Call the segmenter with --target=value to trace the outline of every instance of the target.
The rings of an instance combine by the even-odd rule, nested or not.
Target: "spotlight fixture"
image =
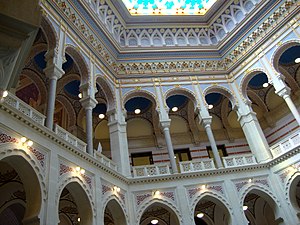
[[[209,104],[208,107],[208,109],[212,109],[214,106],[211,104]]]
[[[99,118],[101,119],[105,118],[105,114],[101,113],[100,115],[99,113]]]
[[[296,64],[300,63],[300,57],[299,57],[295,59],[295,63],[298,63]]]
[[[246,211],[248,208],[248,206],[246,205],[243,206],[243,211]]]
[[[135,109],[134,112],[136,114],[140,114],[141,112],[141,110],[139,109]]]
[[[251,177],[248,181],[250,184],[252,181]]]
[[[153,195],[156,196],[160,195],[160,191],[157,190],[153,192]]]
[[[82,97],[82,93],[79,93],[78,96],[81,100]]]
[[[29,140],[27,143],[27,144],[30,148],[33,144],[33,141]]]
[[[81,169],[78,165],[76,168],[77,173],[78,171],[79,173]]]
[[[159,221],[157,219],[153,219],[152,221],[151,219],[151,224],[155,225],[156,223],[157,225]]]
[[[178,106],[177,108],[176,106],[172,108],[173,113],[174,112],[178,111]]]
[[[4,91],[2,95],[3,99],[4,98],[8,96],[8,91]]]
[[[77,220],[79,223],[81,221],[80,217],[78,217]]]
[[[25,137],[23,137],[19,140],[23,143],[25,143],[27,140],[27,138]]]
[[[267,82],[263,84],[264,89],[265,88],[269,86],[269,82],[268,84]]]
[[[82,175],[85,174],[85,170],[83,169],[81,169],[80,172]]]
[[[115,192],[120,192],[121,191],[120,187],[114,186],[113,189]]]
[[[206,187],[206,185],[204,184],[200,187],[203,189],[207,188]]]
[[[195,216],[197,216],[197,218],[202,218],[204,215],[204,213],[199,213]]]

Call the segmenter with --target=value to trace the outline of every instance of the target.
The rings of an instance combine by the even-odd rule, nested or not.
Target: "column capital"
[[[283,89],[277,90],[275,92],[276,94],[283,98],[288,97],[286,96],[290,96],[291,90],[289,87],[286,86],[282,88]]]
[[[199,117],[200,120],[199,121],[201,125],[205,127],[209,125],[211,125],[212,121],[212,116],[208,116],[202,117],[200,114]]]
[[[87,96],[83,98],[80,100],[80,102],[83,108],[89,108],[93,109],[97,104],[98,103],[97,100],[89,96]]]
[[[171,120],[169,119],[167,120],[160,121],[160,123],[162,130],[166,129],[167,127],[169,129],[170,128]]]
[[[51,79],[55,79],[56,80],[60,79],[65,72],[58,66],[54,64],[50,64],[52,65],[48,66],[43,70],[47,78]]]

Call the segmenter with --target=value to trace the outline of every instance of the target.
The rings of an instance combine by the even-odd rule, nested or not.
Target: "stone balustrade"
[[[216,169],[213,160],[209,158],[205,159],[189,161],[183,161],[179,163],[181,173],[185,173],[189,172],[200,171],[212,170]]]
[[[270,147],[271,152],[274,158],[285,153],[291,150],[296,147],[300,146],[300,130],[299,130],[294,133],[291,134],[287,137],[283,139],[279,142]]]
[[[223,163],[225,168],[233,167],[237,167],[244,166],[253,165],[257,164],[256,160],[254,156],[255,155],[250,154],[246,154],[244,155],[235,155],[231,156],[223,157]]]
[[[170,173],[169,164],[167,163],[162,163],[158,164],[149,165],[137,166],[133,166],[133,176],[136,177],[143,177],[152,176],[169,175]]]
[[[99,152],[95,151],[95,156],[98,161],[102,164],[110,168],[115,171],[117,171],[118,168],[116,163],[112,161],[112,160],[108,158],[104,155]]]
[[[86,143],[85,143],[79,139],[75,136],[71,134],[67,131],[61,127],[55,124],[54,130],[55,134],[61,138],[66,141],[70,144],[76,148],[80,149],[80,150],[85,152],[86,150]]]
[[[10,93],[7,94],[9,95],[4,98],[4,103],[2,103],[9,107],[7,108],[12,108],[16,110],[21,114],[39,124],[43,126],[44,126],[44,124],[46,116],[45,116],[39,112],[23,101],[14,95]]]

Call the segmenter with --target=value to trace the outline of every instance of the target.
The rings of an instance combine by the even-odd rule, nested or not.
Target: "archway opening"
[[[276,204],[273,199],[266,194],[259,191],[254,190],[249,192],[246,196],[244,200],[243,207],[244,212],[247,219],[249,221],[249,225],[253,225],[268,224],[273,225],[278,224],[278,221],[282,220],[280,218],[276,219],[276,212],[274,211],[276,208]]]
[[[165,205],[158,202],[156,202],[147,207],[147,208],[142,215],[140,221],[139,225],[151,225],[155,224],[162,225],[179,225],[180,223],[178,217],[174,211],[172,209]]]
[[[35,172],[28,162],[24,158],[20,156],[10,156],[0,161],[0,172],[1,176],[0,183],[0,191],[1,195],[0,202],[0,221],[4,224],[14,224],[16,225],[26,223],[27,220],[30,220],[34,223],[39,223],[39,213],[41,209],[42,200],[41,193],[40,185],[37,177]]]
[[[104,225],[126,225],[126,218],[124,213],[121,207],[118,202],[114,199],[111,199],[107,204],[105,208],[104,215]]]
[[[225,205],[221,202],[220,201],[209,196],[205,196],[198,202],[195,208],[194,215],[194,220],[196,225],[212,225],[216,224],[221,225],[226,225],[230,224],[230,215]]]
[[[58,212],[59,216],[59,225],[82,224],[91,225],[93,220],[92,209],[87,195],[80,185],[76,182],[72,182],[67,185],[62,191],[60,196]]]

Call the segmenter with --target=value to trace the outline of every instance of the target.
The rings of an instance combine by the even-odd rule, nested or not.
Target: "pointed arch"
[[[175,219],[177,220],[177,224],[171,224],[174,225],[183,225],[182,215],[181,214],[179,210],[175,204],[165,199],[153,199],[149,201],[145,201],[145,203],[141,205],[141,206],[137,212],[137,219],[136,224],[140,224],[142,217],[142,216],[147,210],[148,209],[155,205],[159,206],[165,209],[174,215],[175,215]]]
[[[81,78],[81,83],[84,84],[87,82],[88,82],[90,75],[90,71],[87,63],[83,56],[75,47],[71,45],[67,45],[65,49],[65,53],[67,54],[72,58],[74,62],[77,66],[79,70]]]
[[[186,88],[180,87],[179,88],[175,87],[177,88],[172,88],[167,91],[164,95],[165,97],[164,96],[165,101],[170,97],[176,95],[182,95],[186,97],[193,102],[194,106],[194,111],[198,105],[196,98],[196,94],[190,90]]]
[[[154,108],[157,108],[158,106],[158,102],[157,104],[156,98],[154,94],[146,90],[133,90],[127,93],[123,96],[123,106],[125,106],[126,102],[133,98],[138,97],[143,97],[151,101],[153,105]]]
[[[54,50],[58,45],[58,37],[54,28],[52,24],[48,18],[44,16],[42,16],[41,24],[41,28],[44,34],[46,34],[45,36],[47,40],[48,46],[48,53],[50,50]]]
[[[148,31],[144,29],[139,36],[140,44],[142,47],[146,46],[150,46],[151,44],[151,38],[148,32],[146,32]]]
[[[61,103],[66,110],[68,115],[68,127],[65,129],[68,130],[68,128],[74,127],[76,124],[76,113],[72,104],[64,95],[59,94],[56,96],[56,100]]]
[[[161,34],[158,29],[155,29],[152,34],[151,37],[152,41],[152,45],[157,46],[162,46],[164,42],[163,43],[163,38]]]
[[[111,211],[114,222],[114,224],[122,225],[126,225],[129,224],[129,219],[126,210],[125,206],[122,203],[119,198],[118,199],[115,195],[111,195],[105,200],[103,204],[102,215],[106,214],[105,213],[106,208],[107,208]],[[104,219],[104,216],[103,217]]]
[[[115,95],[114,96],[115,91],[111,89],[113,88],[112,86],[108,84],[108,82],[105,78],[104,76],[96,75],[96,83],[100,86],[104,93],[106,99],[107,107],[107,111],[111,111],[111,110],[115,109],[116,106]]]
[[[283,42],[280,46],[276,48],[271,57],[271,64],[275,70],[279,73],[280,73],[279,66],[279,60],[282,54],[288,49],[294,46],[299,46],[300,44],[300,40],[296,39],[291,39],[293,40],[290,40]]]
[[[62,193],[65,188],[70,192],[74,199],[81,219],[81,223],[87,225],[91,225],[93,224],[93,220],[95,213],[95,209],[92,194],[83,180],[77,176],[73,175],[74,176],[70,176],[66,177],[59,182],[58,189],[56,194],[57,212],[59,211],[59,201]]]
[[[210,86],[204,90],[203,91],[203,95],[205,96],[211,93],[217,93],[221,94],[229,99],[231,103],[233,108],[236,106],[237,106],[237,102],[232,91],[227,88],[223,87],[219,85],[212,85],[214,86]]]
[[[30,219],[39,220],[39,215],[42,209],[43,200],[45,200],[46,196],[46,186],[44,180],[44,176],[41,170],[36,161],[29,152],[24,149],[16,149],[16,143],[8,143],[4,144],[0,144],[0,150],[2,154],[0,156],[0,162],[4,162],[10,165],[18,174],[23,184],[26,196],[27,205],[26,209],[23,222]]]

